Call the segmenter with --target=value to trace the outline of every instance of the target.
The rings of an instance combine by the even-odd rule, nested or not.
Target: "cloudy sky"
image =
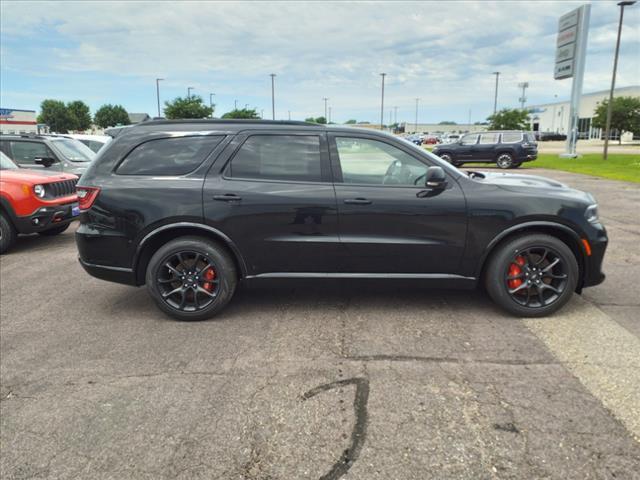
[[[32,2],[3,0],[0,4],[1,50],[0,102],[3,108],[36,109],[44,98],[86,101],[93,111],[103,103],[120,103],[129,111],[157,115],[155,78],[161,77],[161,100],[186,95],[187,86],[209,101],[209,93],[215,93],[216,115],[246,104],[271,117],[271,94],[270,73],[276,73],[276,117],[297,119],[324,114],[323,97],[328,97],[334,122],[350,119],[379,121],[380,109],[380,72],[387,72],[385,105],[398,107],[398,121],[414,121],[415,97],[420,97],[420,122],[451,120],[461,122],[483,120],[493,110],[494,71],[500,71],[499,107],[516,107],[519,95],[518,82],[529,81],[528,104],[568,98],[572,80],[553,81],[553,66],[558,17],[586,2],[563,1],[492,2],[450,1],[412,3],[396,2],[150,2],[77,2]],[[592,6],[584,89],[585,93],[609,88],[619,11],[614,1],[595,1]],[[640,4],[626,8],[617,86],[640,84]]]

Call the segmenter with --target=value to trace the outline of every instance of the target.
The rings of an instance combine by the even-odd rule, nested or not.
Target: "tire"
[[[15,228],[11,222],[4,214],[0,214],[0,254],[2,254],[9,250],[15,243],[17,238],[17,232]]]
[[[499,246],[489,260],[484,279],[486,289],[493,301],[511,314],[521,317],[540,317],[552,314],[568,302],[576,288],[579,276],[579,269],[577,261],[572,251],[564,242],[553,236],[535,233],[522,235],[509,240]],[[535,263],[544,255],[542,263]]]
[[[512,168],[513,164],[514,166],[514,161],[512,155],[508,153],[504,152],[499,154],[498,155],[496,159],[496,164],[499,168],[503,169],[507,169]]]
[[[441,159],[451,164],[456,167],[460,167],[464,164],[461,162],[455,161],[451,153],[443,153],[439,155]]]
[[[519,168],[522,164],[523,163],[514,163],[511,168],[515,169]]]
[[[68,222],[67,224],[60,226],[52,228],[39,232],[38,231],[39,235],[46,236],[54,236],[62,233],[68,229],[70,224]]]
[[[198,321],[210,318],[222,310],[232,298],[238,282],[238,276],[233,259],[226,248],[217,243],[201,237],[190,236],[175,239],[160,247],[150,259],[146,272],[146,284],[148,292],[159,308],[169,316],[182,321]],[[206,281],[205,275],[208,270],[213,271],[211,283]],[[181,257],[185,262],[175,264],[171,262],[179,262]],[[175,265],[172,270],[166,264]],[[206,262],[209,266],[203,267]]]

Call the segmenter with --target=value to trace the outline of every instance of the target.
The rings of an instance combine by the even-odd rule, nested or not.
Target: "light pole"
[[[216,93],[211,93],[209,94],[210,100],[210,107],[212,110],[211,116],[213,119],[213,103],[212,98],[215,94]]]
[[[158,117],[161,117],[160,104],[159,86],[159,82],[165,80],[162,78],[156,78],[156,83],[157,97],[157,101]]]
[[[522,95],[519,99],[519,100],[521,104],[521,109],[524,109],[524,107],[526,100],[525,92],[528,87],[529,87],[529,83],[528,82],[518,83],[518,87],[522,89]]]
[[[614,59],[611,88],[607,108],[607,112],[605,134],[605,139],[603,157],[604,161],[608,159],[608,146],[610,134],[610,129],[613,99],[617,67],[623,19],[624,7],[633,5],[637,2],[634,0],[632,1],[622,1],[617,4],[620,8],[620,13],[619,22],[616,45]]]
[[[553,108],[552,127],[552,131],[556,133],[558,132],[555,129],[556,108],[557,106],[557,94],[554,94],[554,104]]]
[[[398,106],[394,106],[394,123],[397,124],[397,116]]]
[[[291,118],[291,112],[292,111],[288,110],[288,119],[290,122]]]
[[[238,100],[236,98],[234,101],[234,110],[237,110],[237,104]]]
[[[187,98],[189,99],[191,98],[191,94],[190,93],[192,89],[193,91],[194,87],[188,87],[187,90],[188,94],[187,92]]]
[[[275,110],[274,91],[274,83],[276,74],[272,73],[269,75],[271,76],[272,104],[272,120],[275,120]]]
[[[260,116],[262,120],[264,117],[264,109],[261,109],[261,114]]]
[[[415,119],[415,128],[414,133],[417,133],[418,119],[418,110],[419,98],[415,98],[416,102]]]
[[[332,108],[330,105],[328,108],[328,113],[327,124],[331,123],[331,116]]]
[[[496,76],[495,88],[494,105],[494,115],[496,114],[497,110],[498,87],[498,85],[500,72],[497,71],[492,73]]]
[[[380,125],[380,129],[383,130],[384,116],[384,86],[386,73],[380,73],[381,79],[382,77],[381,86],[381,110]]]
[[[324,106],[324,113],[325,123],[327,120],[327,103],[329,99],[330,98],[324,97],[323,96]]]

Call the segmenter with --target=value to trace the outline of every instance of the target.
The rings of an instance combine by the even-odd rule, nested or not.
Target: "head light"
[[[585,217],[589,222],[594,223],[599,221],[598,210],[598,205],[596,204],[591,204],[585,211]]]
[[[45,189],[43,185],[42,185],[39,184],[34,186],[34,192],[37,197],[42,198],[45,196]]]

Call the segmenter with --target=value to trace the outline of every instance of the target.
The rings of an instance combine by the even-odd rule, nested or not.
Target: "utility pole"
[[[212,97],[215,96],[215,93],[211,93],[209,94],[210,100],[210,108],[212,109],[211,118],[213,118],[213,102]]]
[[[158,117],[161,117],[160,103],[159,86],[159,82],[165,80],[162,78],[156,78],[156,83],[157,97],[157,101]]]
[[[415,98],[416,102],[415,119],[415,128],[414,133],[417,133],[418,121],[418,110],[419,98]]]
[[[384,117],[384,86],[386,73],[380,73],[381,79],[382,77],[381,86],[381,112],[380,123],[380,127],[381,131],[383,129]]]
[[[237,104],[238,100],[236,98],[234,101],[234,110],[237,110]]]
[[[261,109],[261,113],[260,118],[263,119],[264,117],[264,109]]]
[[[327,120],[327,103],[329,99],[330,98],[324,97],[323,96],[324,106],[324,113],[325,123]]]
[[[615,84],[618,59],[623,19],[624,7],[633,5],[637,2],[635,1],[622,1],[617,4],[620,8],[620,13],[618,31],[615,52],[611,86],[608,105],[607,106],[607,112],[605,134],[605,139],[603,157],[604,161],[608,159],[608,146],[609,142],[612,108],[613,99]],[[618,132],[620,136],[622,132]]]
[[[191,98],[191,94],[190,93],[192,89],[193,91],[194,87],[188,87],[187,89],[188,95],[187,93],[187,98],[189,99]]]
[[[275,109],[274,90],[274,83],[276,75],[277,74],[271,73],[270,76],[271,76],[272,104],[272,120],[275,120]]]
[[[496,76],[495,87],[494,106],[494,115],[496,114],[497,110],[498,87],[498,85],[500,72],[497,71],[492,73]]]
[[[522,89],[522,95],[519,99],[519,100],[521,104],[521,109],[524,109],[525,101],[526,103],[526,98],[525,94],[526,90],[529,86],[529,82],[518,83],[518,87]]]

